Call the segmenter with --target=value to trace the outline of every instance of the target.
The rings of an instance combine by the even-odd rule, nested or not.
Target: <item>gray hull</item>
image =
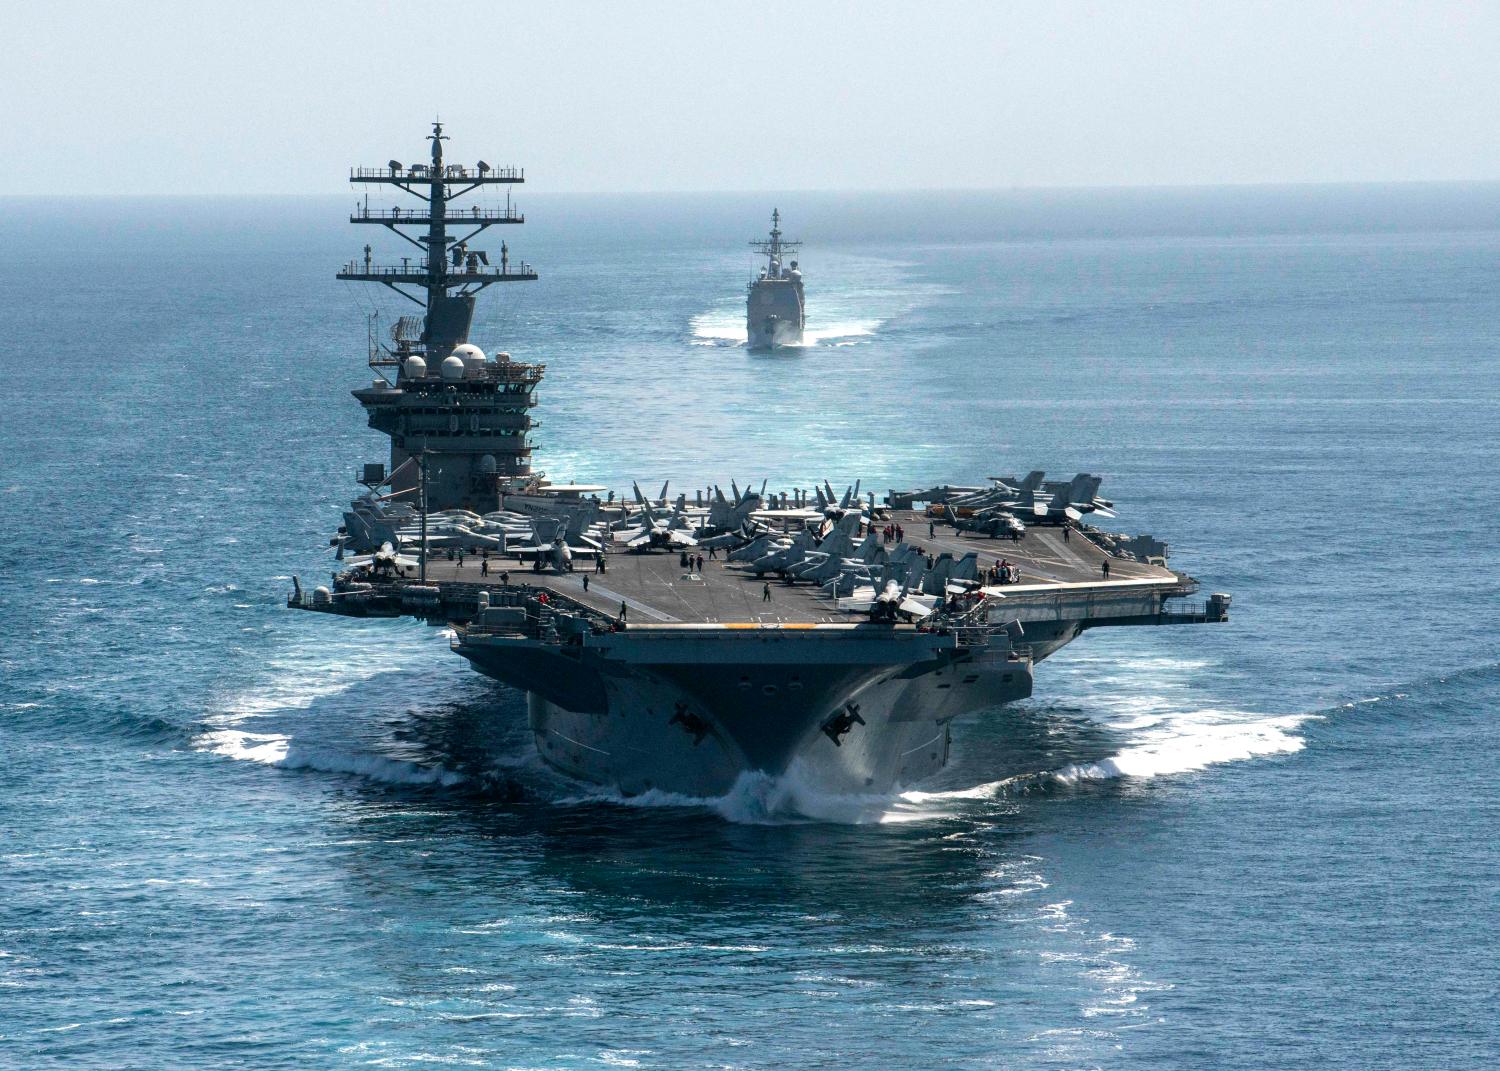
[[[747,347],[752,350],[769,350],[778,348],[803,345],[804,333],[800,323],[772,318],[767,318],[747,326]]]
[[[533,660],[508,643],[499,649],[468,641],[458,647],[480,672],[528,690],[530,719],[540,757],[560,772],[631,795],[656,790],[696,797],[722,796],[747,772],[779,777],[793,770],[820,791],[838,794],[884,794],[928,779],[947,763],[951,720],[964,712],[993,707],[1032,694],[1031,660],[1000,645],[977,652],[924,648],[937,640],[910,632],[889,642],[843,636],[820,643],[804,634],[793,644],[781,638],[735,641],[711,667],[703,665],[701,641],[633,643],[623,659],[556,656]],[[688,644],[699,648],[699,662],[689,661]],[[809,642],[825,650],[809,653]]]
[[[803,291],[801,283],[783,279],[760,280],[751,287],[747,303],[747,344],[750,349],[763,350],[786,346],[794,346],[803,344],[804,326]]]

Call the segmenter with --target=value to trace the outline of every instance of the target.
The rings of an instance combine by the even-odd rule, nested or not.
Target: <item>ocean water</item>
[[[505,236],[544,278],[486,295],[475,341],[547,363],[537,461],[553,478],[694,485],[705,479],[894,487],[1039,468],[1102,473],[1124,528],[1167,538],[1175,566],[1236,597],[1227,627],[1099,630],[1039,667],[1035,699],[965,719],[943,777],[892,799],[827,799],[804,785],[747,780],[723,800],[622,799],[551,775],[532,756],[520,696],[468,672],[439,630],[404,621],[360,624],[284,610],[290,575],[318,577],[358,463],[384,455],[347,391],[360,382],[370,296],[331,275],[365,241],[338,200],[0,201],[0,554],[0,1068],[57,1068],[1421,1068],[1489,1066],[1500,1053],[1494,949],[1500,914],[1500,656],[1495,639],[1500,391],[1500,187],[800,196],[778,204],[805,244],[811,344],[783,355],[747,355],[737,315],[768,198],[524,198],[530,224]]]

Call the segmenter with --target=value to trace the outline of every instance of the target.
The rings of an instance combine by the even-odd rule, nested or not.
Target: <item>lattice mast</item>
[[[389,485],[391,495],[406,496],[420,490],[428,510],[461,508],[483,513],[499,508],[502,495],[534,484],[529,436],[536,424],[531,415],[544,365],[513,361],[505,351],[489,355],[469,339],[477,293],[495,283],[537,279],[536,273],[524,262],[513,266],[505,242],[494,265],[488,252],[472,246],[473,239],[493,225],[525,222],[507,196],[504,208],[459,207],[453,202],[485,186],[524,182],[524,173],[518,168],[494,168],[481,160],[475,167],[444,163],[442,124],[432,124],[430,164],[403,165],[392,159],[385,168],[354,168],[351,183],[390,185],[423,202],[415,208],[370,208],[367,200],[350,217],[351,223],[381,225],[418,249],[421,255],[388,264],[373,262],[371,246],[365,245],[363,261],[348,262],[336,276],[342,280],[380,283],[423,309],[422,315],[401,316],[391,329],[392,349],[371,340],[370,364],[382,373],[370,386],[352,392],[366,410],[370,427],[390,436],[390,465],[367,464],[360,482],[373,489]],[[384,374],[387,367],[398,369],[394,384]]]
[[[755,251],[768,257],[767,278],[781,278],[783,261],[786,256],[798,252],[801,241],[783,239],[779,224],[779,209],[773,209],[772,226],[768,239],[752,241],[750,245]]]
[[[502,241],[498,267],[491,264],[488,251],[472,248],[469,242],[493,225],[524,223],[524,216],[509,203],[502,207],[455,208],[453,201],[492,184],[524,183],[523,168],[495,168],[480,160],[475,167],[444,163],[442,123],[434,122],[431,136],[431,163],[405,166],[392,159],[385,168],[351,168],[351,183],[391,185],[425,203],[417,208],[370,208],[367,201],[350,216],[350,223],[382,225],[418,249],[421,255],[389,264],[373,264],[371,246],[365,245],[363,261],[350,261],[336,276],[341,280],[378,282],[424,308],[420,338],[411,338],[398,323],[394,336],[403,354],[418,351],[430,362],[439,361],[468,340],[476,293],[493,283],[536,280],[537,274],[524,262],[512,268],[507,244]]]

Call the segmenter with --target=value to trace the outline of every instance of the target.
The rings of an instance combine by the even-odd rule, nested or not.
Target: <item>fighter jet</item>
[[[680,550],[697,546],[697,538],[689,528],[680,504],[669,517],[658,517],[650,502],[641,494],[638,484],[632,484],[639,507],[639,515],[626,519],[627,526],[615,532],[614,538],[632,552],[642,552],[656,550]]]
[[[729,562],[752,562],[775,551],[785,549],[791,545],[790,538],[779,538],[768,533],[761,533],[746,544],[729,551],[726,557]]]
[[[1086,513],[1099,512],[1102,516],[1113,517],[1113,503],[1098,496],[1098,490],[1103,478],[1080,472],[1070,481],[1037,481],[1030,487],[1018,488],[1014,501],[1010,505],[1023,515],[1030,515],[1036,523],[1053,524],[1078,523]],[[1039,477],[1043,474],[1033,473]]]
[[[848,530],[840,528],[830,535],[806,561],[789,569],[788,574],[798,579],[825,585],[831,581],[840,580],[852,589],[855,579],[869,579],[871,568],[885,558],[885,552],[877,535],[872,530],[857,548],[852,546]]]
[[[940,602],[938,598],[920,593],[920,574],[907,574],[902,566],[888,562],[877,577],[873,578],[869,585],[856,588],[849,597],[839,599],[837,604],[840,609],[857,612],[868,612],[873,620],[888,622],[919,619],[933,612]],[[914,560],[921,560],[925,570],[925,560],[913,555]]]
[[[713,489],[714,495],[708,507],[706,527],[717,533],[727,533],[739,530],[751,523],[753,517],[760,509],[763,502],[763,493],[757,493],[748,489],[742,494],[731,480],[734,497],[732,503],[717,485]]]
[[[1023,479],[1012,482],[1013,478],[989,477],[996,484],[992,488],[953,498],[939,510],[935,507],[928,512],[946,517],[949,509],[960,518],[976,518],[1001,510],[1016,513],[1033,523],[1059,525],[1079,522],[1085,514],[1095,512],[1112,517],[1112,502],[1097,496],[1102,478],[1081,472],[1069,481],[1044,481],[1045,473],[1037,469]]]
[[[955,561],[950,553],[943,552],[921,578],[920,589],[924,594],[945,598],[950,595],[967,591],[977,586],[979,573],[977,553],[972,551]]]
[[[776,550],[754,561],[750,567],[757,576],[775,571],[785,577],[796,577],[799,565],[821,563],[830,557],[841,558],[853,551],[852,535],[861,523],[860,515],[851,513],[838,520],[820,542],[807,528],[796,534],[790,545]]]
[[[418,570],[420,563],[418,559],[399,554],[391,542],[385,542],[372,554],[357,556],[346,559],[346,563],[350,569],[368,569],[372,575],[401,575],[409,571]]]
[[[758,577],[770,572],[784,573],[788,567],[803,561],[808,553],[816,548],[817,540],[810,531],[804,529],[796,534],[789,544],[774,545],[772,550],[751,562],[750,568]]]
[[[591,508],[571,511],[563,517],[536,517],[531,519],[531,540],[528,545],[513,547],[506,552],[522,561],[530,561],[538,573],[549,567],[558,573],[573,572],[575,559],[591,560],[604,553],[603,546],[587,532],[595,510]]]

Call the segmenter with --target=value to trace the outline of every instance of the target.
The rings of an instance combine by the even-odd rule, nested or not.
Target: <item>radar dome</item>
[[[427,373],[426,361],[419,356],[414,356],[407,357],[403,365],[403,371],[408,378],[423,378]]]
[[[471,374],[477,374],[481,372],[486,362],[485,354],[480,348],[471,344],[462,344],[454,348],[453,355],[460,358],[463,362],[466,370]]]
[[[443,359],[440,368],[440,374],[443,379],[449,381],[455,381],[463,378],[465,370],[464,360],[457,356],[451,355]]]
[[[497,351],[495,355],[496,362],[501,363],[509,363],[511,360],[511,355],[506,351]]]

